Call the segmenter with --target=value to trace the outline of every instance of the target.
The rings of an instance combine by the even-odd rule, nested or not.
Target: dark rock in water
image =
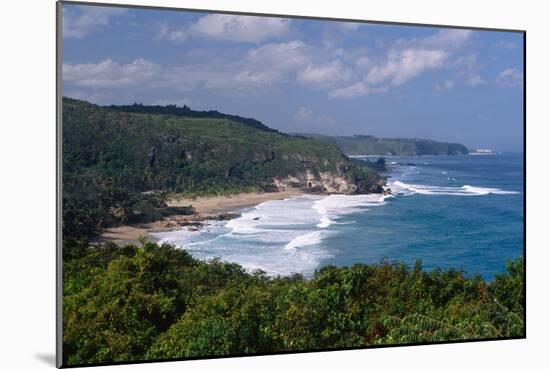
[[[196,228],[199,228],[205,225],[202,222],[198,221],[185,221],[180,223],[180,226],[184,226]]]
[[[240,214],[232,213],[223,213],[218,216],[218,220],[222,221],[227,220],[229,220],[237,218],[241,215]]]
[[[355,193],[360,194],[377,193],[382,194],[384,191],[383,185],[384,187],[386,184],[386,180],[385,178],[381,178],[381,179],[374,183],[372,183],[365,181],[360,180],[356,180],[355,184],[357,185],[357,189]]]
[[[383,195],[391,195],[392,193],[392,192],[390,188],[386,188],[385,190],[384,188]]]
[[[407,166],[414,166],[415,168],[416,164],[412,163],[408,162],[410,163],[406,163]]]
[[[252,220],[256,221],[260,219],[260,217],[256,217],[252,219]]]

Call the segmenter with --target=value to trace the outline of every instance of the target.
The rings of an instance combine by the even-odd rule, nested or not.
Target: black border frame
[[[65,0],[57,0],[56,5],[56,84],[55,88],[56,98],[56,331],[56,367],[63,368],[96,367],[100,366],[156,363],[218,359],[311,353],[374,349],[400,347],[412,347],[432,345],[442,345],[462,343],[492,342],[527,339],[527,290],[526,286],[527,254],[527,154],[526,124],[527,88],[526,84],[527,66],[527,30],[495,28],[476,26],[467,26],[372,20],[281,14],[260,13],[240,11],[155,6],[151,5],[135,5],[123,3],[108,3]],[[340,348],[330,348],[245,354],[204,356],[145,360],[108,362],[71,365],[64,365],[62,351],[63,342],[62,287],[62,145],[62,8],[65,4],[70,5],[111,7],[117,8],[202,13],[271,17],[290,19],[317,20],[337,22],[353,22],[367,24],[389,25],[411,27],[426,27],[514,33],[521,33],[523,37],[523,163],[523,230],[524,296],[525,300],[524,319],[524,336],[515,337],[485,338],[436,342],[425,342],[401,344],[376,345]]]

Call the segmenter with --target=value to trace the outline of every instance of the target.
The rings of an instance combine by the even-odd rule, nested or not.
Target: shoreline
[[[257,192],[247,193],[225,196],[199,197],[194,199],[182,198],[174,198],[167,201],[167,206],[178,207],[182,207],[192,205],[195,209],[196,213],[191,215],[176,215],[168,217],[158,221],[143,224],[127,225],[105,228],[102,232],[94,241],[99,242],[113,242],[119,245],[125,245],[131,243],[139,242],[142,237],[154,242],[160,241],[150,233],[173,231],[180,229],[184,226],[199,228],[205,220],[225,220],[238,217],[241,210],[255,206],[266,201],[279,200],[302,195],[308,193],[306,190],[297,188],[287,188],[286,190],[277,192],[267,192],[263,193]]]
[[[174,198],[167,201],[167,205],[174,207],[193,206],[197,214],[204,216],[211,216],[238,211],[250,207],[258,205],[260,203],[273,200],[280,200],[291,197],[303,195],[307,193],[305,190],[296,188],[287,188],[286,190],[277,192],[260,192],[242,193],[234,195],[224,196],[220,196],[198,197],[194,199],[182,198],[180,199]]]

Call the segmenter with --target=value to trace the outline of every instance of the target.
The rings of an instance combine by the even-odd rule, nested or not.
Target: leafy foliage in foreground
[[[113,245],[71,247],[63,263],[64,364],[76,364],[237,354],[277,352],[329,348],[505,337],[521,337],[524,333],[523,262],[520,258],[507,264],[507,271],[488,284],[478,276],[468,278],[460,271],[423,271],[420,262],[410,269],[405,264],[384,262],[374,265],[357,264],[351,267],[323,267],[309,281],[300,276],[270,278],[261,272],[247,273],[238,265],[218,261],[198,261],[185,252],[172,246],[145,243],[139,246],[130,245],[120,248]]]

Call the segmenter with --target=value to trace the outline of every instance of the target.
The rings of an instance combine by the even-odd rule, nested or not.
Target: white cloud
[[[157,38],[177,42],[183,42],[187,40],[189,33],[187,29],[183,28],[179,28],[173,29],[165,23],[160,26],[159,33]]]
[[[434,89],[437,91],[440,91],[452,89],[454,87],[455,83],[453,80],[448,79],[443,82],[443,84],[437,84]]]
[[[523,83],[523,73],[514,68],[508,68],[503,71],[497,76],[496,81],[499,85],[506,86],[521,86]]]
[[[72,38],[82,38],[87,36],[92,33],[99,31],[102,28],[109,26],[112,17],[125,13],[126,9],[111,7],[83,6],[72,7],[68,8],[64,6],[63,10],[62,22],[63,28],[62,33],[63,37]]]
[[[360,96],[364,96],[370,93],[370,89],[368,85],[364,82],[358,82],[354,84],[346,87],[340,88],[330,91],[329,96],[333,98],[350,98]]]
[[[309,45],[301,41],[271,42],[258,46],[253,46],[245,51],[238,49],[215,49],[201,48],[197,51],[191,50],[186,53],[185,62],[178,65],[163,65],[140,59],[130,63],[121,63],[108,59],[96,63],[74,64],[63,64],[63,78],[69,88],[87,88],[93,92],[122,87],[129,87],[146,91],[156,88],[187,96],[189,91],[206,90],[219,94],[255,94],[288,83],[298,83],[305,87],[326,91],[330,98],[349,98],[384,92],[401,85],[428,71],[449,66],[450,57],[455,52],[442,44],[448,42],[462,43],[470,37],[468,32],[450,33],[438,32],[424,39],[402,40],[391,45],[387,53],[379,56],[362,47],[347,49]],[[242,16],[230,16],[239,20],[231,37],[238,35],[243,39]],[[162,32],[164,38],[190,37],[188,33],[176,34],[165,28]],[[208,30],[210,37],[217,37],[221,28],[230,26],[223,23]],[[194,23],[186,29],[204,28],[207,21]],[[449,89],[451,81],[440,87]],[[246,18],[266,20],[270,18]],[[260,26],[252,22],[247,25]],[[198,31],[194,30],[194,38]]]
[[[299,70],[310,62],[307,46],[300,41],[292,41],[287,43],[273,43],[249,50],[244,56],[227,60],[222,56],[218,58],[208,58],[207,62],[200,60],[178,65],[161,65],[147,60],[139,59],[129,63],[121,63],[108,59],[95,63],[72,64],[67,62],[63,66],[63,80],[71,87],[84,87],[95,90],[102,89],[113,89],[125,87],[148,89],[157,88],[168,88],[183,92],[187,92],[198,89],[203,89],[221,93],[257,93],[256,87],[269,87],[296,80],[296,74]]]
[[[305,107],[300,107],[294,115],[293,117],[295,122],[299,124],[302,128],[313,127],[317,127],[320,125],[329,126],[334,126],[337,122],[334,118],[321,114],[315,114],[312,110]]]
[[[303,107],[300,107],[296,113],[295,112],[294,117],[295,121],[297,121],[301,122],[309,120],[312,116],[313,114],[311,110],[307,108]]]
[[[427,71],[445,67],[450,55],[465,45],[472,35],[470,30],[440,30],[434,34],[420,39],[400,39],[393,43],[384,59],[376,60],[366,55],[360,55],[354,62],[359,76],[351,85],[336,88],[329,92],[329,96],[335,98],[351,98],[376,93],[387,92],[390,88],[399,86]],[[443,86],[436,86],[436,89],[452,88],[453,81],[448,80]],[[360,72],[365,69],[365,73]]]
[[[165,24],[160,29],[159,37],[173,41],[183,42],[192,37],[205,37],[219,40],[241,42],[258,43],[270,38],[280,37],[287,33],[290,28],[290,20],[281,18],[251,16],[237,15],[211,14],[201,18],[194,23],[178,28],[172,28]]]
[[[467,55],[463,55],[457,58],[452,62],[452,66],[458,69],[460,73],[464,73],[471,70],[475,69],[478,61],[478,55],[475,53],[471,53]]]
[[[471,30],[453,29],[444,29],[439,31],[435,34],[427,37],[421,40],[420,43],[425,47],[429,47],[449,49],[456,49],[462,47],[471,37],[473,33]]]
[[[480,75],[476,74],[472,75],[464,82],[468,85],[472,87],[482,86],[487,84],[487,80],[486,82]]]
[[[276,68],[285,69],[292,68],[298,65],[301,65],[308,61],[307,47],[302,41],[292,41],[285,43],[270,43],[248,51],[247,60],[251,63],[257,66],[278,67]]]
[[[346,87],[335,89],[329,92],[329,97],[334,98],[340,98],[347,99],[354,98],[360,96],[365,96],[371,94],[383,93],[389,90],[388,86],[379,87],[375,87],[369,86],[366,82],[362,81]]]
[[[371,57],[361,56],[355,60],[355,65],[360,69],[366,69],[366,73],[361,75],[355,82],[347,86],[334,89],[328,94],[332,98],[351,98],[376,93],[387,92],[390,88],[399,86],[416,77],[430,70],[446,67],[450,56],[468,42],[472,36],[472,32],[468,30],[452,30],[441,30],[432,35],[418,39],[399,39],[391,45],[385,59],[374,61]],[[438,88],[451,88],[450,84],[454,84],[453,80]]]
[[[454,81],[452,80],[446,80],[443,85],[443,86],[445,89],[449,89],[453,87],[454,85]]]
[[[308,47],[303,43],[299,41],[291,41],[286,43],[270,43],[255,49],[249,50],[245,58],[243,68],[235,75],[235,80],[241,82],[250,82],[260,84],[269,84],[281,82],[287,79],[296,72],[299,68],[307,63],[309,59]]]
[[[341,61],[337,60],[326,64],[318,65],[310,64],[308,65],[298,73],[298,80],[304,84],[317,85],[321,86],[348,80],[351,76],[351,71],[344,67]]]
[[[478,53],[471,53],[469,54],[460,56],[453,61],[450,66],[456,70],[456,78],[462,81],[466,85],[473,87],[483,86],[489,84],[485,79],[481,77],[480,73],[484,67],[478,61]]]
[[[366,77],[366,82],[373,84],[379,84],[384,82],[388,82],[394,86],[400,85],[427,70],[442,67],[448,55],[445,51],[441,50],[407,49],[402,51],[390,53],[386,62],[382,65],[372,67],[369,71]]]
[[[357,67],[364,68],[369,66],[370,64],[371,66],[371,59],[367,56],[365,55],[358,58],[355,63]]]
[[[158,76],[161,70],[160,66],[147,60],[139,59],[127,64],[121,64],[110,59],[107,59],[98,63],[76,64],[63,64],[62,76],[65,81],[72,82],[75,86],[97,88],[109,88],[132,87],[137,86],[153,79]]]

